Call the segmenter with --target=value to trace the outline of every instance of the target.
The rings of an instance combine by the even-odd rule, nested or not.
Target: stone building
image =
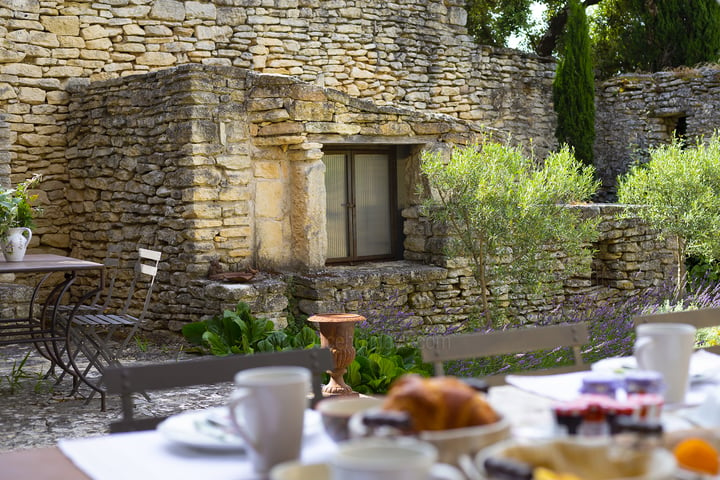
[[[35,172],[44,174],[40,199],[45,213],[38,221],[31,248],[102,260],[109,244],[120,245],[128,262],[139,245],[164,252],[151,317],[154,327],[178,330],[182,324],[244,300],[258,313],[282,322],[291,296],[303,313],[358,308],[364,303],[395,299],[393,307],[411,311],[418,325],[460,323],[472,310],[477,293],[468,265],[442,256],[442,237],[417,212],[418,161],[423,151],[449,152],[452,147],[490,135],[531,146],[540,157],[555,145],[551,89],[556,61],[510,50],[476,46],[467,33],[461,0],[374,2],[298,0],[156,1],[102,0],[94,3],[28,0],[0,0],[0,152],[0,172],[9,172],[13,184]],[[668,280],[670,245],[657,241],[640,226],[616,222],[607,216],[599,256],[585,278],[570,281],[563,296],[593,292],[605,302]],[[205,279],[213,261],[226,270],[259,269],[262,273],[248,285],[224,285]],[[532,322],[547,306],[528,298],[514,298],[517,316]],[[354,263],[376,261],[369,268],[333,267],[336,260]],[[354,195],[342,200],[333,196],[345,184]]]
[[[597,97],[595,160],[605,188],[612,193],[617,175],[625,173],[632,162],[647,160],[647,151],[649,147],[670,143],[674,135],[691,139],[709,137],[720,127],[716,111],[720,106],[720,71],[717,66],[705,66],[698,68],[689,68],[650,74],[625,74],[605,81],[598,86]]]

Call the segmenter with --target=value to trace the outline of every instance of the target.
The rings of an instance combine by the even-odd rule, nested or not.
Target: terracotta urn
[[[321,346],[330,349],[334,360],[335,368],[330,372],[330,381],[323,388],[323,393],[327,395],[349,395],[353,394],[352,388],[346,384],[343,377],[356,355],[353,342],[355,323],[366,319],[361,315],[345,313],[331,313],[327,314],[318,314],[310,317],[307,321],[319,323]]]

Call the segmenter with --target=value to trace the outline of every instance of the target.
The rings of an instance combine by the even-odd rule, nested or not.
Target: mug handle
[[[23,231],[27,233],[27,244],[29,245],[30,242],[32,237],[32,232],[30,228],[24,227],[23,226]]]
[[[244,422],[239,421],[236,413],[236,409],[241,403],[249,398],[253,394],[250,388],[238,388],[230,394],[229,405],[229,410],[231,419],[236,433],[241,436],[246,443],[254,450],[257,450],[258,445],[256,441],[245,429]]]
[[[441,463],[435,463],[431,468],[430,473],[429,480],[465,480],[466,478],[460,470],[456,467],[449,464]]]
[[[650,346],[653,342],[652,338],[644,337],[637,340],[634,345],[634,355],[636,359],[639,369],[645,369],[647,364],[644,360],[645,353]]]

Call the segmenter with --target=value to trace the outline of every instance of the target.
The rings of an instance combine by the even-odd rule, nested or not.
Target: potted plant
[[[32,203],[37,199],[37,195],[30,194],[29,190],[39,183],[41,176],[36,174],[31,178],[19,184],[14,188],[0,190],[0,245],[6,261],[21,261],[32,236],[30,228],[34,226],[33,215],[41,210]]]

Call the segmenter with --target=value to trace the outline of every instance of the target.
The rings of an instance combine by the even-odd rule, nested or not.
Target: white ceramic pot
[[[7,235],[2,243],[2,250],[7,262],[18,262],[23,260],[27,247],[29,244],[32,237],[32,233],[30,229],[25,227],[14,227],[8,229]]]

